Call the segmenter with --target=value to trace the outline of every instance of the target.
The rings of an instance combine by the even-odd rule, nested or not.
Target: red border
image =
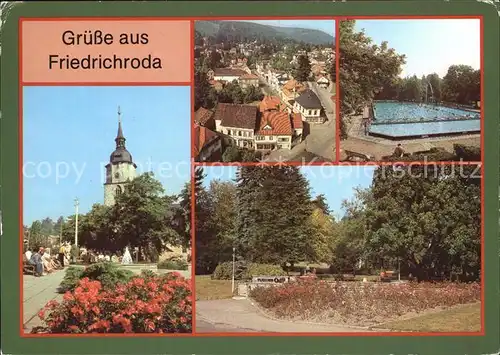
[[[308,163],[309,166],[341,166],[348,165],[369,166],[392,165],[396,164],[405,165],[472,165],[481,164],[481,173],[484,173],[484,136],[481,134],[481,162],[372,162],[361,164],[339,162],[340,151],[339,128],[340,103],[338,99],[340,95],[339,70],[339,20],[382,19],[392,20],[413,19],[479,19],[481,31],[480,47],[481,57],[481,132],[484,132],[484,26],[483,17],[479,15],[464,16],[357,16],[341,17],[331,16],[291,16],[269,17],[233,16],[219,17],[206,16],[194,17],[98,17],[30,18],[19,18],[19,94],[19,130],[18,134],[19,142],[19,224],[21,235],[19,242],[21,251],[23,247],[23,180],[22,176],[23,150],[23,86],[168,86],[191,86],[191,123],[194,119],[194,70],[191,74],[191,82],[183,83],[140,83],[134,82],[102,83],[25,83],[22,79],[22,21],[148,21],[162,21],[189,20],[191,24],[191,45],[194,46],[194,20],[241,20],[260,19],[264,20],[281,19],[301,19],[330,20],[335,21],[336,34],[336,105],[337,109],[336,116],[337,137],[336,142],[336,158],[334,162],[328,163]],[[342,336],[346,337],[369,336],[485,336],[484,292],[484,177],[481,181],[481,283],[481,332],[442,332],[438,333],[420,332],[381,332],[337,333],[271,333],[267,332],[255,333],[196,333],[195,276],[195,262],[196,258],[195,243],[195,190],[191,187],[191,252],[193,303],[192,309],[193,333],[187,334],[25,334],[23,326],[23,259],[19,257],[20,287],[20,338],[36,338],[41,336],[57,338],[76,337],[152,337],[237,337],[260,336]],[[191,181],[192,187],[194,182],[194,171],[197,166],[250,166],[261,165],[282,166],[286,165],[295,166],[303,166],[301,162],[271,163],[199,163],[191,161]],[[194,146],[194,125],[191,124],[191,145]],[[191,55],[191,63],[194,68],[194,49]]]
[[[340,163],[340,89],[340,45],[340,20],[338,17],[335,21],[335,39],[336,37],[335,51],[336,81],[335,104],[336,109],[335,116],[336,121],[335,124],[336,129],[335,134],[336,138],[335,143],[335,162]]]

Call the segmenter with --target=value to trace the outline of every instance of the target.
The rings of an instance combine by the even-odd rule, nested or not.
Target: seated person
[[[27,249],[25,253],[24,252],[25,261],[29,262],[29,259],[30,261],[32,255],[32,251],[28,249]]]
[[[44,267],[44,268],[48,273],[52,273],[55,269],[56,267],[50,255],[47,251],[43,251],[45,252],[42,255],[42,260]]]
[[[43,248],[40,248],[40,251],[36,253],[32,253],[31,257],[29,261],[30,264],[35,266],[35,270],[36,274],[35,276],[45,276],[43,264],[42,256],[44,251]]]
[[[398,144],[394,151],[393,156],[396,157],[403,157],[404,153],[404,149],[402,148],[401,144]]]

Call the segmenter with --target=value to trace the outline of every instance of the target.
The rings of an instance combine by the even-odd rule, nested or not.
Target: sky
[[[81,214],[88,212],[94,203],[103,203],[104,191],[105,166],[109,161],[110,154],[114,151],[118,124],[118,105],[122,113],[122,125],[127,147],[138,167],[137,172],[153,171],[168,194],[179,194],[185,182],[190,181],[190,87],[25,87],[23,93],[23,185],[24,199],[23,223],[28,226],[35,220],[49,217],[53,219],[74,214],[74,198],[79,197]]]
[[[311,190],[311,197],[313,198],[320,194],[324,194],[331,211],[336,218],[342,217],[346,212],[342,210],[341,205],[343,200],[351,200],[354,196],[354,188],[358,187],[365,188],[371,186],[375,166],[309,166],[299,168],[309,182]],[[208,187],[211,180],[221,180],[223,181],[234,180],[237,168],[228,166],[206,166],[203,168],[206,175],[204,182],[204,186]]]
[[[335,37],[335,21],[331,20],[312,20],[307,20],[244,20],[244,22],[250,22],[257,23],[265,25],[281,27],[292,27],[299,28],[312,29],[319,30],[328,34]]]
[[[418,77],[436,72],[442,77],[446,74],[448,67],[453,64],[462,64],[469,65],[476,69],[480,69],[480,22],[476,19],[428,19],[424,20],[356,20],[356,30],[365,29],[365,33],[379,45],[383,40],[388,42],[389,47],[394,48],[398,54],[405,54],[407,63],[403,69],[402,77],[417,75]]]

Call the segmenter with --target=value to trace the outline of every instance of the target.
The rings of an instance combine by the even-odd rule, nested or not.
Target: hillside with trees
[[[289,27],[280,27],[240,21],[195,21],[195,30],[200,33],[201,36],[210,38],[212,43],[217,44],[229,42],[232,43],[241,43],[253,41],[266,42],[273,42],[277,40],[285,40],[293,43],[302,42],[317,45],[333,45],[335,39],[333,35],[314,29],[309,29]],[[332,28],[333,34],[336,28]]]

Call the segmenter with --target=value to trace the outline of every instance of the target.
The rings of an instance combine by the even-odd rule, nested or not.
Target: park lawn
[[[477,332],[481,331],[481,303],[475,303],[473,304],[461,305],[445,310],[415,317],[410,319],[391,322],[380,325],[384,328],[401,331],[430,332]]]
[[[232,297],[231,284],[231,280],[212,280],[210,275],[196,275],[195,280],[195,291],[197,300],[206,300],[227,299]]]

